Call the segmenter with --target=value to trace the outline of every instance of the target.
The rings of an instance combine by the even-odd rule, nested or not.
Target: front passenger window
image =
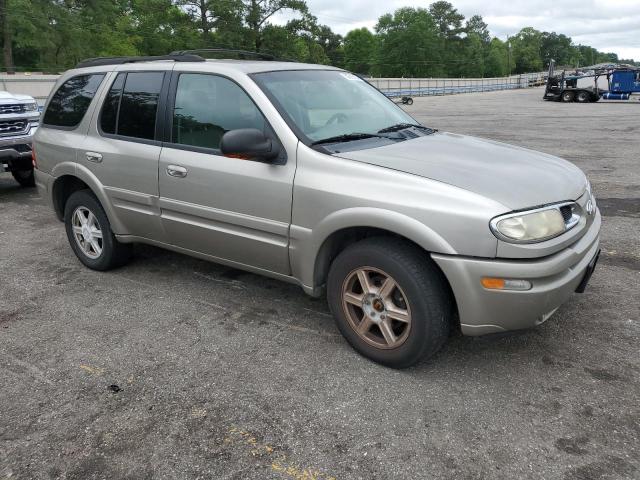
[[[173,115],[172,142],[178,144],[218,150],[222,136],[229,130],[248,128],[254,128],[265,131],[265,120],[260,111],[246,93],[235,83],[225,78],[213,75],[203,74],[181,74],[178,81]]]

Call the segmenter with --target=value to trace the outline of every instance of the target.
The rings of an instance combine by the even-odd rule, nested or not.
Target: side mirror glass
[[[225,156],[246,159],[251,159],[267,161],[272,161],[278,158],[280,151],[279,145],[271,139],[265,136],[263,132],[257,129],[237,129],[226,132],[222,137],[220,147],[221,151]]]

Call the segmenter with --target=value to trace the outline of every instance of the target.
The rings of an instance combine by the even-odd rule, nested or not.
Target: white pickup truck
[[[14,94],[4,91],[0,91],[0,173],[8,170],[21,185],[26,187],[35,186],[32,161],[32,140],[39,124],[40,112],[37,104],[33,97],[20,94]]]

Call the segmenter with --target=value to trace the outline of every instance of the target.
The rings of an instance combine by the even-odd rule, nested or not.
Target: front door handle
[[[179,178],[183,178],[187,176],[187,169],[181,166],[175,165],[168,165],[166,169],[167,174],[171,176]]]
[[[101,163],[103,158],[102,154],[95,152],[86,152],[86,159],[91,162],[96,163]]]

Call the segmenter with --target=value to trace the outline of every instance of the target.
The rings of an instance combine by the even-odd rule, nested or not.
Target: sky
[[[481,15],[493,36],[503,39],[518,32],[521,28],[530,26],[541,31],[553,31],[564,34],[572,38],[575,44],[591,45],[601,51],[618,53],[619,58],[640,60],[640,0],[485,0],[481,1],[465,0],[449,0],[467,19],[475,14]],[[311,12],[318,18],[319,23],[329,25],[333,31],[345,35],[349,30],[365,26],[373,30],[379,16],[405,6],[427,8],[431,1],[371,0],[306,0]],[[284,23],[290,17],[286,14],[274,18],[274,23]]]

